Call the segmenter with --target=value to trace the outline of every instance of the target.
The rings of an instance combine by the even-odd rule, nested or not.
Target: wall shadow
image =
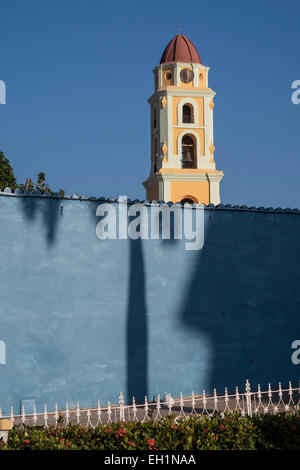
[[[21,197],[21,207],[24,214],[27,220],[32,223],[40,215],[43,219],[43,223],[45,231],[47,243],[51,247],[54,243],[56,238],[56,234],[58,225],[58,221],[62,214],[60,207],[63,203],[63,201],[59,199],[55,198],[44,198],[32,196],[27,197]]]
[[[144,260],[141,239],[133,240],[129,239],[130,249],[130,271],[129,276],[128,299],[126,335],[127,335],[127,392],[126,401],[131,403],[133,396],[139,402],[144,402],[144,399],[148,392],[148,330],[147,319],[146,296],[145,277]]]
[[[207,231],[204,247],[196,254],[196,261],[180,314],[180,319],[184,327],[207,336],[212,346],[212,355],[210,364],[206,364],[209,378],[208,383],[191,384],[201,390],[204,388],[211,393],[214,387],[223,392],[225,385],[234,391],[236,386],[244,390],[246,378],[255,388],[259,382],[265,388],[269,382],[277,383],[281,380],[286,387],[289,380],[298,385],[299,371],[291,362],[291,344],[299,331],[300,294],[298,288],[300,281],[299,261],[300,246],[296,236],[289,235],[296,232],[291,220],[285,215],[268,216],[261,213],[256,216],[247,214],[227,215],[216,214]],[[201,363],[201,357],[195,357],[195,363]]]

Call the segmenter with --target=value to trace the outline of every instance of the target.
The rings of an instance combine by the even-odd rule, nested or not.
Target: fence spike
[[[33,422],[35,426],[37,423],[37,414],[36,405],[34,402],[33,409]]]
[[[269,383],[268,386],[268,398],[271,399],[272,397],[271,383]]]
[[[25,424],[26,419],[25,414],[25,409],[24,405],[22,405],[21,416],[21,420],[22,424]]]
[[[162,418],[160,411],[161,407],[160,396],[160,394],[158,394],[157,399],[156,409],[157,411],[156,415],[155,420],[159,418],[159,417]]]
[[[178,418],[185,417],[186,417],[185,413],[184,412],[184,404],[183,395],[181,391],[180,394],[180,413],[178,417]]]
[[[56,402],[55,404],[55,411],[54,415],[55,421],[55,427],[57,427],[59,416],[58,408],[58,404]]]
[[[167,405],[168,409],[168,414],[171,415],[173,405],[175,402],[175,401],[171,395],[171,394],[166,392],[165,399],[165,404]]]
[[[246,382],[245,391],[246,389],[246,394],[247,412],[248,416],[252,417],[252,411],[251,394],[251,389],[249,380],[247,378]]]
[[[108,402],[108,406],[107,410],[108,418],[108,423],[111,423],[112,422],[111,417],[112,412],[111,408],[111,404],[109,400]]]
[[[101,417],[102,412],[101,411],[100,401],[98,399],[97,408],[97,415],[98,419],[97,421],[97,425],[100,424],[102,424]]]
[[[45,403],[44,405],[44,411],[43,415],[44,419],[44,427],[47,428],[48,426],[48,416],[47,407]]]
[[[76,414],[76,423],[79,424],[80,424],[80,408],[78,400],[77,402],[76,411],[75,416]]]
[[[133,421],[137,421],[138,420],[137,417],[137,411],[135,397],[133,397],[132,401],[133,417]]]
[[[93,426],[90,419],[91,417],[91,412],[89,408],[87,411],[87,426],[89,426],[93,427]]]
[[[120,417],[120,421],[123,422],[125,421],[124,402],[124,400],[122,392],[120,392],[119,399],[119,409]]]
[[[262,396],[261,391],[261,387],[259,383],[258,386],[258,391],[257,395],[259,400],[261,400]]]
[[[195,408],[195,403],[196,405],[195,399],[195,395],[193,390],[192,393],[192,403],[191,401],[192,405],[192,408]]]
[[[233,411],[241,410],[240,401],[240,396],[238,386],[236,386],[235,393],[235,397],[236,405],[234,410]]]
[[[149,408],[148,399],[146,395],[145,397],[144,410],[145,412],[144,417],[142,421],[142,422],[146,422],[144,421],[149,418]]]
[[[228,404],[229,398],[228,394],[228,390],[226,386],[225,388],[225,404],[227,408]]]
[[[68,401],[66,404],[65,415],[66,421],[66,425],[70,424],[69,423],[69,416],[70,418],[69,408]]]
[[[279,382],[279,392],[278,392],[280,400],[281,400],[283,395],[282,390],[281,382]]]

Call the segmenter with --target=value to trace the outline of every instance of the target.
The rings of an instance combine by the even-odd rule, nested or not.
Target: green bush
[[[17,185],[16,179],[15,179],[13,170],[8,159],[7,159],[2,151],[0,151],[0,190],[2,191],[7,187],[9,187],[14,190],[16,189]]]
[[[16,426],[10,431],[7,443],[0,442],[1,449],[38,450],[69,450],[73,449],[90,450],[218,450],[258,450],[265,449],[272,450],[279,449],[300,450],[300,416],[291,414],[263,415],[251,417],[242,417],[237,414],[233,415],[228,413],[224,417],[217,415],[212,418],[204,417],[190,417],[184,420],[175,420],[175,416],[168,417],[158,422],[152,420],[145,423],[134,423],[130,422],[99,425],[95,428],[69,424],[67,427],[50,427],[46,429],[38,426]]]

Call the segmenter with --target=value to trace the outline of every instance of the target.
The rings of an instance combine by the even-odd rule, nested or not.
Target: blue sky
[[[209,84],[217,93],[214,107],[216,159],[217,167],[226,173],[220,187],[222,203],[291,207],[300,207],[299,175],[300,171],[300,107],[291,103],[291,83],[300,78],[299,61],[300,37],[300,1],[257,1],[214,0],[210,2],[169,0],[145,2],[138,1],[60,0],[3,0],[0,5],[1,30],[0,55],[0,78],[7,84],[7,105],[0,105],[0,148],[10,160],[19,183],[41,171],[46,172],[48,181],[53,189],[63,188],[68,192],[91,196],[109,196],[127,195],[131,198],[146,198],[141,183],[149,174],[149,107],[147,100],[153,92],[152,68],[158,64],[164,47],[177,32],[177,24],[182,23],[182,33],[188,36],[198,49],[202,62],[210,67]]]

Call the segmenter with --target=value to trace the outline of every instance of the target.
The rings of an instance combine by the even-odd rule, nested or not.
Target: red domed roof
[[[162,55],[161,59],[160,64],[176,62],[193,63],[198,63],[202,64],[200,57],[195,47],[192,43],[186,36],[182,35],[176,35],[168,44],[165,49]]]

